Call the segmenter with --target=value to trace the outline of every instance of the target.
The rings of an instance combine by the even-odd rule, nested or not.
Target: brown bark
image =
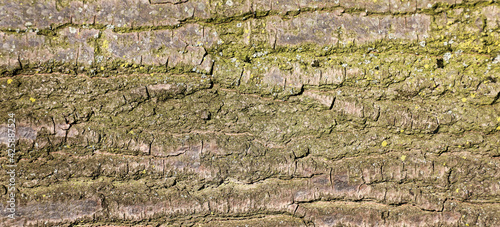
[[[383,0],[329,1],[269,1],[255,0],[199,1],[128,0],[74,1],[0,1],[0,111],[1,162],[5,173],[0,175],[1,226],[500,226],[500,80],[499,5],[495,2],[471,1],[387,1]],[[9,113],[14,113],[16,122],[15,190],[10,190],[8,169]],[[16,219],[9,219],[8,201],[11,191],[16,195]]]

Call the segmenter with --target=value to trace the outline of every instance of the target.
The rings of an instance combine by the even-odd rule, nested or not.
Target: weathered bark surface
[[[3,168],[7,163],[7,113],[15,113],[17,126],[17,219],[8,219],[6,210],[8,174],[0,173],[1,226],[500,226],[500,4],[492,1],[430,0],[401,1],[397,0],[223,0],[94,0],[84,1],[62,0],[0,0],[0,136]]]

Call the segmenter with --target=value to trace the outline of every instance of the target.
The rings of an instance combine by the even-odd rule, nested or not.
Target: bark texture
[[[2,168],[9,164],[6,153],[8,140],[7,113],[15,113],[17,128],[16,179],[17,219],[8,219],[5,204],[9,197],[7,172],[0,174],[0,226],[500,226],[500,3],[495,1],[459,0],[203,0],[0,0],[0,143]]]

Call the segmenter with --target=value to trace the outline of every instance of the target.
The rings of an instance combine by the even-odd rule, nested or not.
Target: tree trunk
[[[0,174],[1,226],[500,226],[500,6],[497,2],[434,0],[399,1],[387,0],[322,1],[282,0],[111,0],[89,1],[60,0],[20,1],[0,0],[0,111],[1,161],[4,172]],[[16,153],[9,156],[7,150],[15,145]]]

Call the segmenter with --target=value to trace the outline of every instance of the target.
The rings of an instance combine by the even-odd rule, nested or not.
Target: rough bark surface
[[[8,138],[7,113],[15,113],[17,126],[17,219],[10,219],[6,210],[8,174],[0,174],[1,226],[500,226],[500,3],[495,1],[431,0],[143,0],[0,0],[0,143],[2,168],[9,164],[6,154]]]

